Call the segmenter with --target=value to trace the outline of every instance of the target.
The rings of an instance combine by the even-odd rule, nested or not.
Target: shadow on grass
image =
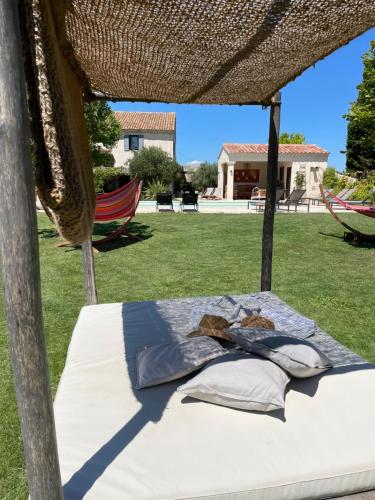
[[[152,237],[152,231],[148,225],[143,224],[136,222],[130,222],[126,229],[127,234],[121,236],[115,240],[104,243],[98,246],[98,250],[101,252],[105,252],[120,248],[126,247],[135,243],[141,242]],[[109,223],[105,223],[95,224],[93,234],[93,241],[102,239],[118,229],[123,224],[115,222],[111,222]],[[57,231],[52,228],[46,228],[38,230],[38,235],[43,239],[57,239],[59,236]],[[80,245],[70,245],[72,246],[60,247],[67,251],[71,251],[80,250]]]
[[[375,240],[375,236],[373,236],[374,239],[365,241],[364,240],[360,240],[356,242],[354,239],[349,236],[345,236],[345,234],[349,234],[350,233],[345,233],[341,236],[337,234],[333,233],[329,233],[321,232],[320,230],[319,235],[338,239],[340,240],[344,243],[348,244],[352,247],[356,247],[372,249],[375,248]]]
[[[45,229],[40,229],[38,230],[38,234],[41,238],[46,239],[58,238],[58,233],[55,229],[51,228],[43,228]]]
[[[101,252],[105,252],[120,248],[126,247],[133,244],[141,242],[150,238],[153,236],[152,231],[148,225],[136,222],[132,222],[127,225],[125,234],[114,240],[98,245],[97,249]],[[93,241],[102,239],[118,229],[122,225],[115,222],[95,224],[93,235]]]

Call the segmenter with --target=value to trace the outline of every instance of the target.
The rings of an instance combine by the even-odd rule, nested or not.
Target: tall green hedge
[[[122,168],[106,167],[97,167],[93,169],[94,173],[94,179],[95,189],[96,193],[109,192],[113,191],[129,182],[131,178],[130,175],[126,174]]]

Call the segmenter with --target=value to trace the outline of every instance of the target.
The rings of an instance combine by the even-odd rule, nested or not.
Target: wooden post
[[[262,258],[261,283],[261,291],[271,291],[272,275],[273,236],[275,205],[277,185],[278,161],[279,131],[280,125],[281,92],[277,92],[273,97],[271,102],[270,113],[269,138],[268,147],[267,172],[267,183],[266,187],[267,191],[264,214],[263,227]]]
[[[84,281],[86,293],[86,305],[93,305],[98,303],[97,296],[96,284],[94,263],[92,242],[90,238],[90,240],[82,244],[82,248],[84,269]]]
[[[2,258],[3,281],[5,304],[10,341],[11,358],[30,494],[31,500],[42,499],[63,499],[56,443],[55,431],[42,317],[40,277],[34,183],[30,152],[25,88],[17,2],[13,0],[0,0],[0,145],[1,157],[0,180],[0,250]]]

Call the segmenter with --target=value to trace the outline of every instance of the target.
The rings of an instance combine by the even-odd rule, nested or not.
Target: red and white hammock
[[[347,210],[354,211],[362,215],[364,215],[370,217],[375,217],[375,207],[371,206],[359,205],[355,205],[347,203],[331,193],[329,193],[330,198],[342,206]]]
[[[375,235],[363,233],[355,229],[345,222],[339,218],[339,217],[334,211],[332,207],[332,203],[328,201],[327,196],[328,196],[337,203],[342,206],[347,210],[356,212],[362,215],[369,216],[367,217],[375,218],[375,207],[370,206],[358,205],[354,205],[347,203],[331,193],[325,193],[321,183],[319,186],[322,199],[325,204],[327,209],[335,219],[339,223],[350,232],[351,238],[354,243],[359,243],[360,241],[373,243],[375,240]]]
[[[139,203],[142,187],[142,182],[138,182],[138,180],[135,176],[130,182],[115,191],[98,195],[96,197],[95,222],[105,222],[125,218],[125,222],[120,227],[113,231],[104,238],[100,240],[93,241],[93,246],[95,246],[111,241],[120,237],[125,234],[134,237],[134,235],[129,235],[126,231],[126,227],[134,216]]]

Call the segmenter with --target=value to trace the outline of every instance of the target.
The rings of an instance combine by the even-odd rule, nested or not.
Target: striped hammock
[[[131,234],[126,230],[129,223],[135,215],[140,198],[142,187],[142,182],[138,182],[138,180],[135,176],[128,184],[110,193],[101,194],[96,196],[95,222],[106,222],[124,218],[125,222],[102,239],[93,241],[93,246],[96,247],[100,245],[117,239],[124,235],[134,239],[139,240],[138,236]]]
[[[98,195],[96,197],[95,222],[111,221],[123,218],[134,217],[138,205],[141,192],[141,184],[135,176],[129,183],[112,192]]]
[[[374,218],[375,216],[375,207],[370,206],[358,205],[352,205],[348,203],[336,196],[331,193],[330,194],[331,199],[343,207],[347,210],[352,211],[354,211],[362,215],[363,215]]]

